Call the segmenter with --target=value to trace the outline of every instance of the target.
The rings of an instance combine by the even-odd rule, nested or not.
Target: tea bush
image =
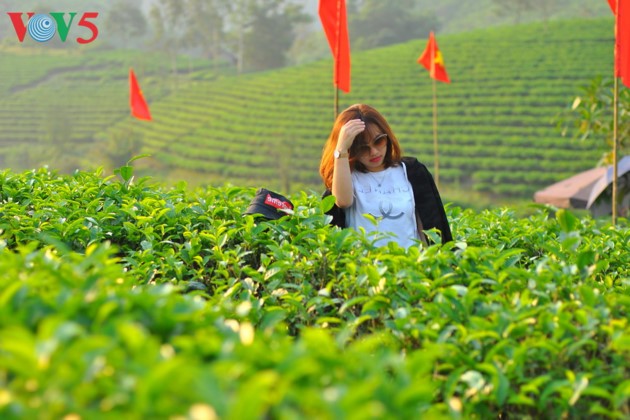
[[[375,237],[330,226],[325,210],[333,203],[306,192],[290,197],[296,206],[294,214],[272,222],[243,213],[256,190],[231,186],[189,190],[184,184],[170,189],[144,178],[134,181],[132,168],[128,165],[109,178],[97,171],[60,175],[45,169],[0,173],[0,412],[2,418],[487,418],[626,418],[630,415],[629,340],[630,231],[624,218],[614,228],[607,220],[579,219],[568,211],[540,207],[531,217],[518,218],[507,208],[477,212],[447,205],[455,241],[426,248],[374,247]],[[437,232],[427,232],[438,242]]]

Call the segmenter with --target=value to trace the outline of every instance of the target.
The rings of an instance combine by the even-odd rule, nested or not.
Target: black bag
[[[244,214],[258,214],[270,220],[276,220],[288,214],[292,214],[294,206],[292,202],[285,197],[279,194],[264,188],[260,188],[246,210]]]

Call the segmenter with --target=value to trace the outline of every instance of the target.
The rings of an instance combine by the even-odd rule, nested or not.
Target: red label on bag
[[[293,208],[291,204],[287,202],[281,200],[277,198],[274,198],[269,194],[268,193],[265,199],[265,204],[269,205],[275,208],[285,210],[292,210]]]

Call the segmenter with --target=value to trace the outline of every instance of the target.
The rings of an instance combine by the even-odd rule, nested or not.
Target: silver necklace
[[[381,186],[387,174],[385,170],[381,171],[384,172],[382,178],[381,176],[380,180],[371,172],[368,171],[367,173],[376,183],[378,187],[382,187]]]

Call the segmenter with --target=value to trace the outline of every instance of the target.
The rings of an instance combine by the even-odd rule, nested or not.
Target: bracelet
[[[349,153],[346,151],[347,152],[342,152],[339,150],[335,150],[334,155],[335,159],[344,158],[345,158],[349,157]]]

